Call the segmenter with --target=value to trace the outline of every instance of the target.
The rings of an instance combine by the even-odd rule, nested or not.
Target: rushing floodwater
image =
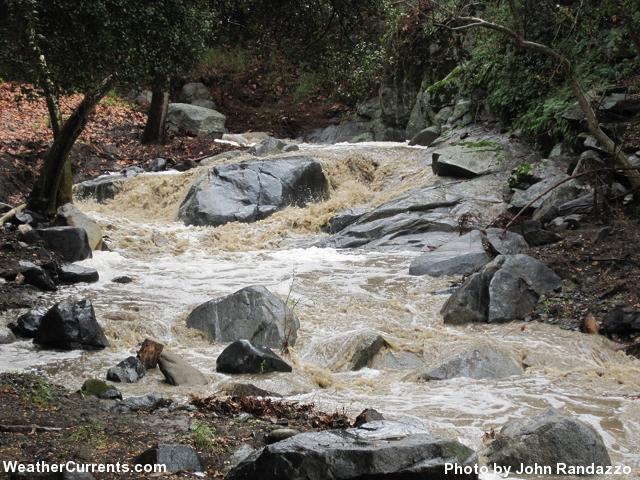
[[[318,228],[337,211],[357,205],[377,205],[411,187],[433,181],[424,150],[407,148],[396,143],[302,148],[322,162],[334,189],[329,201],[303,209],[290,208],[254,225],[232,224],[215,229],[187,227],[173,221],[177,208],[191,181],[200,173],[146,175],[133,179],[122,194],[107,206],[88,203],[79,206],[98,220],[111,240],[112,252],[98,252],[82,264],[97,268],[101,278],[97,284],[73,287],[72,293],[90,298],[113,346],[101,352],[37,352],[29,341],[0,346],[0,371],[38,368],[69,388],[78,388],[87,376],[104,377],[106,369],[134,352],[143,338],[154,337],[198,367],[212,379],[209,387],[192,389],[165,386],[159,371],[152,371],[138,384],[119,386],[126,396],[156,391],[168,395],[213,394],[222,384],[239,378],[215,373],[215,359],[224,346],[212,344],[184,326],[186,315],[198,304],[249,285],[263,285],[282,296],[294,298],[301,326],[290,360],[295,366],[293,373],[243,376],[241,380],[329,410],[341,409],[355,415],[364,408],[376,408],[389,417],[419,418],[435,434],[456,438],[477,450],[483,433],[514,417],[530,416],[552,407],[575,415],[594,426],[603,436],[614,462],[633,466],[636,476],[640,470],[640,363],[625,356],[603,337],[584,335],[537,323],[444,327],[438,313],[452,279],[408,276],[408,267],[416,252],[377,252],[310,247],[319,236]],[[353,373],[330,369],[344,357],[348,334],[369,329],[381,333],[397,353],[408,352],[422,356],[428,365],[473,345],[490,344],[509,350],[528,367],[524,376],[495,381],[461,378],[442,382],[418,383],[406,378],[411,372],[364,369]],[[134,283],[122,285],[110,281],[120,275],[132,276]]]

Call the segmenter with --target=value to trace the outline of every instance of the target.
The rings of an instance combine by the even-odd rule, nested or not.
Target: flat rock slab
[[[251,454],[227,474],[226,480],[323,480],[327,479],[358,480],[368,478],[380,480],[387,479],[412,479],[433,480],[445,478],[445,464],[450,463],[464,464],[473,458],[473,451],[455,440],[440,439],[406,425],[393,422],[369,422],[360,428],[303,433],[265,447]],[[458,480],[477,479],[477,474],[455,476]]]
[[[99,281],[99,274],[96,269],[74,264],[64,264],[59,267],[57,272],[59,283],[65,284],[86,283],[93,283]]]
[[[424,254],[412,261],[409,271],[410,275],[427,275],[435,277],[447,275],[467,275],[478,270],[488,263],[492,259],[487,253],[484,245],[485,241],[484,234],[478,230],[474,230],[450,242],[446,243],[433,251]]]
[[[312,201],[317,201],[326,198],[328,185],[320,164],[311,158],[304,156],[293,156],[260,161],[252,161],[215,167],[193,185],[180,207],[178,216],[186,225],[215,226],[235,221],[249,223],[266,218],[282,208],[292,205],[301,207]]]
[[[434,173],[440,176],[448,176],[462,178],[470,178],[495,172],[502,168],[505,161],[505,153],[503,148],[499,143],[478,141],[474,142],[462,143],[445,147],[433,153],[432,162],[432,168]]]

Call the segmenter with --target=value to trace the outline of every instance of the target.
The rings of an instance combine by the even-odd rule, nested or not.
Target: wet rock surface
[[[283,301],[264,287],[246,287],[230,295],[209,301],[201,305],[192,311],[187,318],[186,323],[188,327],[197,329],[203,332],[212,340],[222,342],[227,342],[245,339],[257,346],[264,346],[272,348],[281,348],[285,343],[292,346],[295,344],[300,323],[297,317]]]
[[[223,350],[216,360],[216,371],[221,373],[238,374],[256,373],[261,374],[272,372],[292,372],[292,367],[270,349],[266,347],[253,346],[248,340],[239,340],[234,342]]]
[[[298,156],[226,165],[215,167],[193,185],[179,209],[179,218],[188,225],[220,225],[230,222],[253,222],[267,217],[288,205],[303,206],[309,202],[324,199],[327,192],[327,182],[319,163],[309,157]]]
[[[159,356],[158,365],[168,384],[176,386],[187,385],[206,385],[208,382],[207,378],[197,369],[189,364],[181,357],[175,354],[165,351]]]
[[[565,416],[554,410],[550,410],[542,414],[529,418],[513,420],[504,425],[493,441],[486,449],[483,454],[490,463],[517,468],[522,464],[529,465],[549,465],[554,467],[559,463],[564,463],[571,466],[589,466],[593,463],[597,466],[606,466],[612,463],[601,436],[593,427],[570,416]]]
[[[137,357],[131,356],[109,369],[106,376],[107,380],[124,383],[134,383],[140,380],[146,374],[146,370],[142,362]]]
[[[227,480],[239,480],[261,478],[265,480],[319,480],[327,478],[355,479],[366,478],[390,479],[405,478],[438,478],[444,476],[445,463],[453,462],[463,464],[471,459],[473,451],[455,441],[438,439],[426,433],[415,433],[402,426],[384,422],[367,423],[363,427],[338,431],[332,430],[321,432],[300,434],[268,446],[248,456],[226,476]],[[476,479],[476,474],[457,477],[461,479]]]
[[[96,319],[93,307],[90,301],[84,300],[67,299],[51,308],[42,318],[33,342],[45,348],[54,348],[66,350],[80,349],[87,350],[94,350],[108,347],[109,343]]]

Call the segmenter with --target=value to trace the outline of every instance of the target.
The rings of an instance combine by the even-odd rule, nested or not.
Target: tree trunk
[[[164,136],[165,124],[167,112],[169,95],[168,92],[162,89],[154,88],[152,95],[151,103],[148,114],[147,121],[141,140],[142,144],[159,143],[163,142]]]
[[[104,96],[111,86],[112,80],[109,76],[96,90],[86,93],[82,101],[63,125],[48,152],[36,183],[28,199],[28,208],[47,216],[53,216],[59,206],[72,201],[72,174],[70,161],[68,160],[69,152],[86,125],[89,116],[97,104]]]

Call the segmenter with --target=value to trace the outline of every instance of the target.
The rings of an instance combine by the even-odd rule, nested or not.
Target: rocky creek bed
[[[201,160],[200,165],[185,172],[161,172],[107,177],[77,186],[78,207],[98,223],[106,248],[75,264],[97,270],[100,279],[41,293],[23,284],[32,277],[6,275],[3,292],[29,293],[19,301],[8,301],[0,319],[7,324],[36,304],[46,310],[70,297],[87,299],[108,345],[96,351],[43,349],[24,339],[1,345],[0,370],[36,372],[44,377],[4,374],[0,380],[4,407],[0,423],[48,425],[61,431],[0,432],[2,457],[130,461],[157,443],[183,443],[199,451],[207,474],[222,478],[233,454],[243,443],[262,448],[267,433],[284,426],[303,431],[346,428],[363,408],[374,408],[395,424],[294,439],[260,451],[228,475],[232,478],[254,478],[256,469],[305,448],[318,465],[331,464],[333,452],[317,447],[317,442],[337,442],[355,463],[363,451],[353,445],[363,440],[374,455],[436,452],[414,464],[416,471],[359,471],[358,475],[428,475],[419,462],[454,458],[463,463],[476,452],[504,460],[499,442],[490,447],[502,427],[513,422],[502,437],[547,424],[562,438],[579,433],[584,442],[600,445],[584,458],[560,450],[561,458],[604,463],[625,464],[637,474],[640,424],[638,360],[606,337],[577,332],[591,313],[599,331],[619,302],[631,309],[611,322],[627,329],[610,336],[632,344],[637,292],[623,281],[637,277],[636,253],[627,247],[637,239],[637,225],[628,220],[614,221],[608,233],[586,212],[577,220],[567,203],[588,191],[588,185],[577,184],[532,211],[505,236],[486,226],[503,227],[547,177],[529,176],[512,189],[505,189],[517,165],[541,162],[537,153],[515,139],[476,126],[456,131],[429,148],[387,143],[288,146],[286,142],[263,141],[261,155],[234,153]],[[173,402],[134,412],[113,409],[119,400],[99,400],[74,393],[90,378],[105,379],[107,371],[129,357],[134,383],[114,383],[125,399],[154,393]],[[240,380],[290,401],[315,405],[318,413],[282,412],[260,416],[229,398],[229,384]],[[162,343],[166,353],[158,368],[137,370],[135,354],[145,337]],[[25,251],[25,228],[4,237],[4,244],[42,264],[35,242]],[[221,398],[212,413],[211,402],[191,403],[191,396]],[[99,442],[86,448],[75,448],[96,431]],[[538,210],[556,217],[535,221]],[[276,470],[282,478],[297,478],[293,472]],[[602,277],[610,287],[584,279]],[[59,267],[52,267],[55,279],[63,278]],[[299,471],[313,471],[312,466],[302,463]],[[577,260],[589,255],[588,268]],[[18,267],[3,262],[4,271]],[[244,338],[252,344],[233,344]]]

